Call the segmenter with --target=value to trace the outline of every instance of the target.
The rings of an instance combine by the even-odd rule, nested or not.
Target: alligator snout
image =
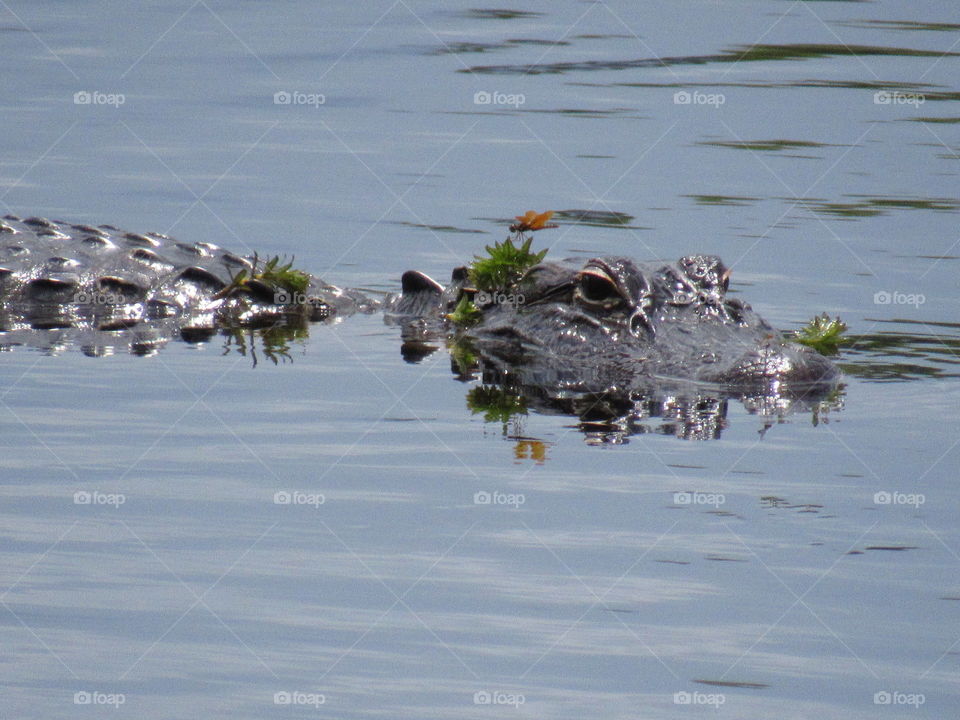
[[[817,391],[835,386],[840,377],[840,372],[830,360],[809,348],[797,344],[776,342],[761,346],[747,353],[737,362],[723,382],[739,385],[769,385],[775,382],[778,389],[794,391],[802,394],[811,391]]]

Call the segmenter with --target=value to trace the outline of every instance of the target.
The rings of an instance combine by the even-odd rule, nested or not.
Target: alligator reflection
[[[156,319],[148,323],[138,318],[126,317],[122,312],[93,314],[75,305],[65,305],[57,307],[43,306],[36,315],[6,310],[0,302],[0,352],[21,348],[32,348],[49,355],[58,355],[70,349],[77,349],[89,357],[106,357],[125,353],[145,357],[156,356],[169,342],[180,341],[190,345],[199,345],[223,338],[222,355],[236,353],[250,358],[254,367],[258,365],[261,356],[276,364],[293,360],[290,353],[292,343],[303,342],[309,337],[311,323],[304,318],[292,317],[272,318],[268,321],[231,325],[217,328],[204,326],[184,326],[177,317]]]
[[[633,435],[652,434],[665,435],[687,440],[719,440],[728,423],[727,416],[731,401],[740,402],[748,413],[762,418],[758,433],[762,435],[775,425],[786,422],[789,416],[809,412],[813,425],[829,422],[829,413],[842,410],[845,395],[842,383],[830,391],[806,396],[793,390],[771,387],[764,392],[745,393],[692,384],[625,375],[621,367],[612,375],[600,370],[589,378],[531,364],[513,364],[508,369],[498,365],[494,358],[485,357],[466,342],[449,343],[452,373],[460,382],[475,383],[467,392],[466,405],[474,415],[483,415],[485,422],[501,424],[502,435],[518,441],[517,456],[529,451],[534,460],[540,460],[525,443],[540,442],[525,436],[524,423],[530,412],[542,415],[562,415],[577,418],[576,428],[590,445],[626,444]],[[401,352],[407,362],[419,362],[441,347],[415,339],[402,344]]]
[[[275,324],[260,328],[233,328],[222,331],[226,337],[223,347],[223,356],[235,352],[245,357],[250,356],[253,368],[258,365],[257,346],[261,348],[263,356],[275,365],[294,360],[290,354],[291,342],[303,342],[309,335],[309,327],[305,323],[291,325]]]

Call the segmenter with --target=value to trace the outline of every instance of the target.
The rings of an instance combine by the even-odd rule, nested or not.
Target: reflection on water
[[[470,368],[465,368],[452,355],[452,370],[457,377],[480,381],[467,392],[467,405],[473,414],[482,414],[486,422],[502,424],[503,435],[512,437],[522,433],[513,423],[527,416],[530,411],[545,415],[564,415],[576,418],[576,425],[588,445],[625,444],[633,435],[654,434],[670,436],[686,440],[720,440],[727,425],[728,403],[739,402],[747,413],[761,417],[760,434],[791,417],[808,413],[814,425],[829,421],[830,414],[842,410],[844,402],[844,385],[806,397],[782,393],[773,388],[767,393],[744,393],[663,383],[602,392],[578,391],[562,384],[536,383],[537,372],[525,373],[523,367],[504,372],[475,357]]]

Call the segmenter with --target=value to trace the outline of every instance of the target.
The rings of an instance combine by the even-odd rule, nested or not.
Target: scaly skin
[[[129,233],[109,225],[93,226],[6,215],[0,222],[0,341],[5,345],[25,344],[51,349],[74,343],[94,354],[126,344],[132,352],[143,353],[175,337],[202,338],[224,329],[326,320],[335,317],[374,310],[377,305],[360,293],[339,289],[313,277],[302,299],[255,280],[223,297],[223,291],[241,269],[251,270],[251,261],[207,243],[184,244],[164,235]]]

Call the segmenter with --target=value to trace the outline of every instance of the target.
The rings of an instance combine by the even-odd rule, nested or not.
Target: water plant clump
[[[837,353],[840,345],[848,342],[849,338],[842,336],[847,330],[847,325],[841,321],[839,317],[833,319],[832,320],[826,312],[813,318],[806,326],[795,332],[796,341],[801,344],[810,347],[824,355],[832,355]]]
[[[501,243],[496,243],[492,246],[486,246],[487,257],[476,256],[468,272],[470,281],[477,290],[489,292],[501,292],[513,288],[520,279],[525,271],[542,261],[547,253],[546,249],[538,253],[531,252],[532,238],[526,238],[519,247],[515,246],[512,238],[508,238]]]
[[[509,292],[514,288],[527,270],[543,261],[547,253],[547,249],[537,252],[531,251],[532,237],[526,237],[524,233],[559,227],[555,224],[547,224],[554,211],[539,213],[531,210],[521,216],[516,216],[517,222],[511,225],[510,229],[514,234],[503,241],[486,246],[487,256],[476,255],[468,270],[468,280],[474,290],[487,293]],[[468,327],[479,321],[482,313],[465,294],[448,318],[452,322],[459,327]]]
[[[481,320],[482,313],[466,295],[462,295],[454,311],[447,316],[449,320],[457,326],[463,328],[469,327],[475,325]]]
[[[285,264],[281,264],[281,256],[276,256],[264,261],[261,268],[261,260],[255,252],[250,269],[244,268],[231,277],[231,282],[214,296],[215,299],[229,297],[239,291],[248,289],[251,282],[255,280],[266,285],[272,290],[286,292],[298,298],[303,298],[309,286],[310,279],[308,274],[300,270],[293,269],[293,258]]]

